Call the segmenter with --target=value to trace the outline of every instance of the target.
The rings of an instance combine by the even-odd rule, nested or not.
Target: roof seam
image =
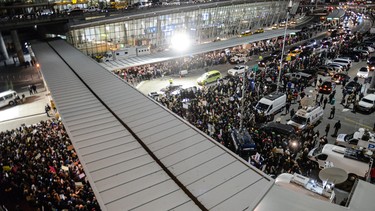
[[[174,175],[149,148],[133,130],[108,106],[92,89],[78,74],[70,65],[57,51],[48,41],[47,43],[51,48],[62,60],[77,77],[87,88],[100,102],[103,106],[105,106],[108,111],[126,128],[146,151],[158,164],[168,175],[185,193],[190,198],[191,198],[200,209],[205,211],[208,210],[190,191],[187,187],[185,187],[183,183]]]

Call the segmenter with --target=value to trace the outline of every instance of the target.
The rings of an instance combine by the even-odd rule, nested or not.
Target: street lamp
[[[290,0],[288,5],[286,18],[286,22],[284,31],[284,35],[282,48],[282,52],[280,62],[280,69],[278,74],[277,83],[277,87],[276,92],[279,92],[279,88],[280,84],[281,74],[283,66],[283,59],[285,48],[286,33],[287,31],[288,21],[290,13],[290,9],[291,9],[293,4],[292,1],[293,0]]]

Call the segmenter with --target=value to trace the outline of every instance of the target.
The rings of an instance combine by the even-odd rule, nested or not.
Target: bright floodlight
[[[171,40],[171,47],[179,51],[184,51],[189,48],[190,44],[190,39],[188,35],[184,33],[178,32],[174,34]]]

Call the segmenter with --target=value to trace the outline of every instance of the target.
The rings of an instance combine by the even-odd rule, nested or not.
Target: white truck
[[[312,107],[308,106],[307,108],[303,108],[298,110],[292,118],[286,123],[291,126],[296,127],[295,128],[297,132],[305,130],[310,125],[315,125],[323,118],[324,110],[319,106],[314,106]]]
[[[320,200],[332,202],[335,197],[335,195],[332,189],[331,190],[332,185],[327,183],[324,187],[322,183],[318,183],[316,179],[309,178],[302,175],[296,173],[292,174],[286,173],[281,173],[275,180],[275,184],[284,188],[295,191],[297,192]]]
[[[283,110],[286,104],[286,94],[282,93],[277,93],[275,92],[268,95],[267,95],[260,99],[255,107],[258,112],[260,113],[264,112],[264,115],[269,116],[267,115],[271,115]]]
[[[372,151],[359,149],[347,148],[330,144],[326,144],[321,147],[317,147],[311,150],[308,155],[309,159],[313,161],[321,169],[328,167],[335,167],[340,168],[346,171],[350,177],[358,177],[365,178],[367,173],[371,167],[369,165],[372,153]]]
[[[106,62],[115,60],[119,59],[123,59],[135,57],[144,55],[148,55],[151,54],[150,48],[146,46],[139,46],[137,47],[132,47],[124,48],[112,51],[109,51],[103,56],[102,61]]]
[[[375,134],[368,131],[363,128],[359,128],[358,131],[355,132],[351,134],[339,134],[336,139],[335,145],[346,147],[361,147],[366,148],[370,150],[375,150]]]

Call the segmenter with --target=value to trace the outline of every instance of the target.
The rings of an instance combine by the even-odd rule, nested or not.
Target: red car
[[[328,81],[324,81],[320,87],[319,88],[319,93],[328,94],[330,94],[331,93],[333,89],[332,82]]]
[[[348,74],[342,73],[337,73],[333,76],[332,77],[332,81],[333,81],[337,84],[342,84],[343,80],[344,81],[348,82],[350,80],[350,76],[346,75]]]

